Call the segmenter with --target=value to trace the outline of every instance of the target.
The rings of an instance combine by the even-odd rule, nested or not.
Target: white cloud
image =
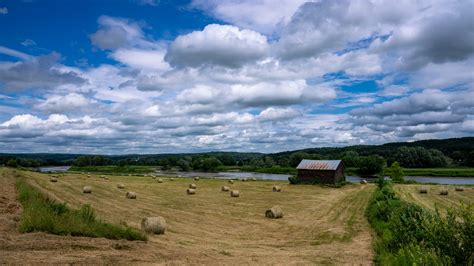
[[[308,0],[284,0],[276,2],[271,0],[193,0],[192,6],[200,9],[211,14],[216,17],[222,20],[236,25],[243,28],[247,28],[269,34],[277,30],[277,27],[288,23],[292,15],[293,15],[300,5]]]
[[[170,69],[169,65],[164,60],[165,51],[161,50],[156,50],[134,49],[118,49],[111,54],[112,58],[124,64],[137,69],[165,71]]]
[[[262,58],[266,55],[268,48],[266,37],[256,32],[249,30],[241,30],[234,26],[227,25],[209,24],[201,31],[197,31],[184,35],[178,37],[171,43],[165,58],[171,65],[185,67],[185,66],[196,67],[209,64],[212,65],[220,65],[228,67],[237,67],[249,62],[254,62]]]
[[[38,104],[36,107],[47,112],[54,113],[58,113],[74,111],[77,112],[82,111],[84,107],[88,107],[95,101],[92,101],[80,94],[74,93],[70,93],[66,95],[53,95],[49,96],[46,100]]]
[[[1,8],[0,9],[0,14],[4,14],[2,15],[8,14],[8,9],[5,7]]]

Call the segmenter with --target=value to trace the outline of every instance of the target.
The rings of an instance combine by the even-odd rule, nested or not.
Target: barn
[[[345,180],[344,165],[341,160],[309,160],[303,159],[297,167],[297,176],[299,180],[303,183],[312,183],[335,184]]]

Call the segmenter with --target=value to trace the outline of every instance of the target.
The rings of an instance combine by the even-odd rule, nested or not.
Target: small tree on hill
[[[404,174],[403,169],[398,162],[394,162],[390,167],[386,169],[386,172],[394,182],[398,182],[400,183],[404,181]]]

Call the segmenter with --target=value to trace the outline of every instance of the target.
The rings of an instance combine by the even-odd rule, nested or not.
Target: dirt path
[[[129,241],[117,241],[97,238],[58,236],[42,233],[33,233],[21,234],[16,230],[21,213],[21,206],[17,200],[15,188],[15,178],[2,172],[0,178],[0,264],[8,264],[12,263],[17,264],[46,263],[50,264],[79,263],[96,264],[106,262],[112,264],[118,263],[160,261],[160,257],[158,253],[152,251],[147,243],[137,241],[133,242]]]

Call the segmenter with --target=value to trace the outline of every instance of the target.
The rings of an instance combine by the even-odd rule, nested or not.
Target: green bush
[[[416,264],[429,265],[468,264],[472,259],[474,247],[474,213],[472,205],[449,210],[446,216],[441,215],[438,211],[431,211],[414,204],[400,200],[393,191],[391,184],[383,180],[379,180],[379,189],[375,192],[366,212],[369,222],[377,234],[378,238],[376,244],[376,261],[381,264],[400,265],[412,265]]]
[[[301,180],[296,176],[290,176],[288,179],[290,184],[297,184],[301,183]]]
[[[23,211],[20,222],[19,228],[21,232],[30,232],[41,231],[59,235],[83,236],[94,237],[103,237],[111,239],[146,240],[146,236],[140,232],[131,228],[114,225],[106,223],[97,219],[94,210],[88,205],[84,205],[80,210],[73,210],[69,208],[63,203],[58,203],[50,199],[30,186],[20,177],[17,180],[17,187],[19,194],[19,199],[23,207]]]

